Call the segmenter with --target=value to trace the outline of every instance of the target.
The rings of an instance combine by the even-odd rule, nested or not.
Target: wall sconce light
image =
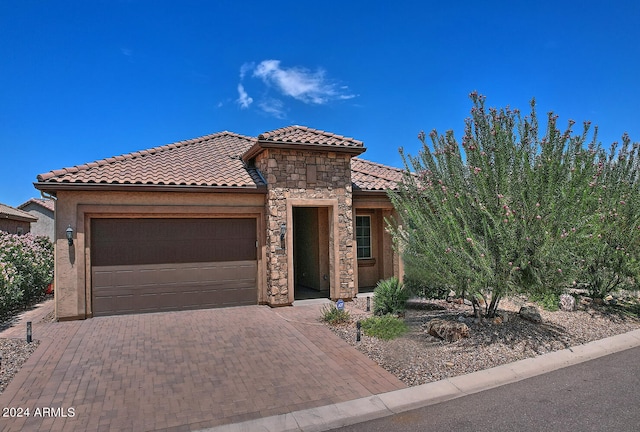
[[[73,245],[73,230],[70,225],[69,225],[67,229],[66,230],[66,237],[68,241],[68,245],[71,246]]]

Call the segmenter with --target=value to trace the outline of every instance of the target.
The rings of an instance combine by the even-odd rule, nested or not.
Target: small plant
[[[336,324],[347,323],[351,321],[351,318],[349,312],[345,310],[339,310],[334,303],[324,305],[321,310],[322,316],[322,320],[331,324]]]
[[[396,314],[401,313],[405,310],[407,301],[410,295],[409,291],[405,287],[404,285],[396,276],[385,280],[379,281],[374,291],[374,314],[377,315]]]
[[[530,300],[536,303],[542,307],[546,310],[551,311],[559,311],[559,296],[553,292],[548,292],[543,292],[531,294],[529,297]]]
[[[376,316],[361,321],[361,327],[366,335],[385,340],[391,340],[407,332],[408,328],[405,322],[397,317],[389,314],[390,315]]]

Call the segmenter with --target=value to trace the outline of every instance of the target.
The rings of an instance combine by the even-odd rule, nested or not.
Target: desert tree
[[[581,278],[591,277],[589,284],[594,284],[594,270],[602,279],[622,277],[622,268],[628,274],[632,273],[634,260],[628,248],[636,239],[630,237],[628,231],[638,232],[637,206],[638,148],[627,143],[619,152],[614,145],[608,155],[597,142],[597,128],[590,134],[590,122],[584,122],[581,132],[573,133],[574,121],[569,120],[565,129],[558,128],[556,114],[548,113],[545,130],[540,132],[534,99],[530,106],[530,113],[523,117],[519,110],[486,108],[484,97],[475,92],[470,95],[473,105],[460,143],[451,130],[441,135],[434,130],[428,135],[419,133],[422,148],[416,157],[401,152],[406,170],[398,190],[388,192],[399,217],[388,224],[403,255],[407,277],[427,285],[451,288],[469,295],[476,309],[488,316],[494,315],[501,299],[510,292],[558,294]],[[600,252],[609,258],[611,249],[619,251],[624,246],[622,263],[603,273],[600,262],[593,259]],[[616,223],[624,219],[626,234],[603,246],[592,239],[614,236]],[[627,213],[621,217],[621,205]]]

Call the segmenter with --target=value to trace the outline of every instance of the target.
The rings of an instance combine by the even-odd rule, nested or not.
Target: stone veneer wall
[[[267,181],[268,191],[265,210],[267,231],[267,298],[270,305],[289,305],[293,299],[289,284],[288,254],[293,253],[287,248],[282,250],[280,239],[280,224],[287,222],[287,235],[292,235],[291,221],[287,221],[287,203],[288,199],[325,200],[329,199],[338,201],[338,259],[333,256],[334,249],[330,243],[330,273],[339,272],[339,286],[334,286],[332,276],[331,297],[349,299],[355,296],[353,234],[352,209],[352,192],[350,163],[351,155],[337,152],[309,151],[267,148],[255,158],[255,164]],[[330,228],[329,233],[335,232]]]

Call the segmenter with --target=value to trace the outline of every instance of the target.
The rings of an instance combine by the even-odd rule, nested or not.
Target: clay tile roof
[[[303,126],[291,126],[264,133],[258,136],[258,141],[276,142],[285,143],[294,143],[326,146],[347,147],[363,147],[363,143],[355,139]]]
[[[28,204],[33,203],[39,205],[51,211],[54,211],[54,207],[55,203],[52,199],[32,198],[27,201],[19,206],[17,207],[20,209],[24,209]]]
[[[36,222],[38,219],[34,217],[29,213],[12,207],[4,204],[0,203],[0,218],[5,219],[15,220],[29,222]]]
[[[354,190],[371,191],[381,191],[389,189],[393,190],[397,188],[397,184],[402,180],[403,174],[402,170],[358,158],[352,158],[351,163],[352,174],[351,173]]]
[[[256,139],[228,132],[221,132],[210,135],[163,146],[96,161],[78,166],[51,171],[37,176],[38,182],[55,183],[108,184],[163,185],[181,185],[256,188],[265,184],[256,170],[245,168],[240,156],[255,143]]]

